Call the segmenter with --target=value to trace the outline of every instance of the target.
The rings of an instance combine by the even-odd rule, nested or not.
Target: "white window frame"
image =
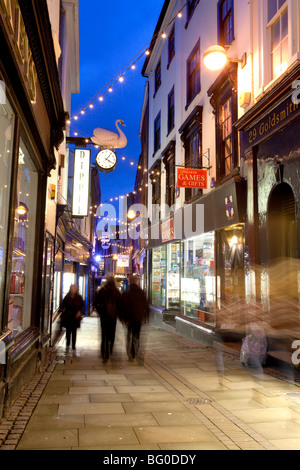
[[[271,55],[272,49],[271,32],[271,28],[285,10],[287,7],[288,11],[288,61],[287,66],[288,68],[297,61],[300,60],[300,0],[287,0],[272,19],[268,22],[268,2],[265,0],[257,0],[260,7],[258,10],[258,16],[262,21],[261,25],[262,27],[261,32],[263,40],[263,45],[258,52],[260,58],[257,63],[261,69],[260,75],[262,80],[261,84],[262,88],[257,90],[257,96],[264,92],[275,83],[282,78],[282,75],[272,78],[272,60]],[[257,38],[259,42],[260,33]]]
[[[282,20],[281,19],[287,10],[288,14],[288,56],[286,66],[288,67],[289,60],[290,54],[290,37],[291,33],[289,1],[287,0],[268,23],[267,27],[269,39],[268,38],[269,46],[268,50],[269,54],[269,71],[270,81],[276,80],[286,69],[276,76],[274,75],[272,53],[273,55],[272,44],[272,31],[274,26],[277,22]],[[282,49],[283,39],[280,31],[280,42],[277,48],[280,48],[280,52],[282,53]],[[268,1],[267,3],[267,11],[268,9]],[[267,13],[268,15],[268,10]]]

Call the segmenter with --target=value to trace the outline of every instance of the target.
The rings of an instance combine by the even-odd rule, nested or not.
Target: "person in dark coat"
[[[101,327],[101,355],[104,363],[108,362],[109,358],[112,353],[114,344],[115,336],[116,324],[118,316],[118,308],[120,296],[120,293],[118,289],[114,277],[109,277],[103,287],[97,292],[95,300],[95,308],[100,317]]]
[[[140,344],[140,336],[142,323],[148,319],[149,313],[149,306],[144,291],[138,286],[136,277],[132,276],[131,275],[129,291],[123,295],[122,310],[123,308],[123,322],[127,327],[127,335],[126,348],[129,361],[133,361],[137,356]]]
[[[61,310],[62,310],[61,319],[61,327],[66,328],[66,348],[68,352],[70,345],[72,339],[72,350],[74,351],[76,348],[76,344],[77,330],[80,326],[82,316],[84,308],[84,301],[81,295],[79,294],[77,285],[71,285],[68,293],[63,300]]]

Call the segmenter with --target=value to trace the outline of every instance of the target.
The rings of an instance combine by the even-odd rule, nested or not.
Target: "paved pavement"
[[[59,343],[43,374],[33,380],[16,404],[9,419],[0,424],[0,436],[4,436],[1,449],[41,450],[162,450],[166,451],[207,450],[300,450],[300,388],[269,375],[259,375],[242,367],[237,359],[228,355],[224,355],[224,375],[220,374],[214,350],[177,335],[145,325],[142,333],[141,360],[133,363],[128,361],[125,352],[125,331],[119,323],[113,357],[104,366],[99,356],[100,331],[98,318],[89,317],[84,320],[78,334],[76,355],[64,353],[64,339]]]

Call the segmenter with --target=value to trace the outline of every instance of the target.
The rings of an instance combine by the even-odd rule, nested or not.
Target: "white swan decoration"
[[[91,139],[93,143],[102,147],[115,148],[122,148],[126,147],[127,143],[127,139],[124,133],[119,129],[119,124],[125,126],[123,120],[118,119],[115,124],[118,131],[118,134],[103,128],[98,128],[94,130],[94,135]]]

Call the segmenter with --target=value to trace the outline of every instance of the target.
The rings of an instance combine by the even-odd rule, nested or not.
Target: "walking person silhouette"
[[[149,315],[149,306],[144,292],[137,284],[137,278],[131,275],[130,280],[130,284],[129,291],[123,294],[122,301],[123,316],[122,321],[127,327],[126,350],[127,350],[128,360],[132,362],[137,357],[140,345],[140,338],[141,328],[143,321],[146,321]]]
[[[66,353],[68,351],[72,340],[72,350],[75,351],[76,347],[77,330],[80,326],[82,316],[84,307],[84,301],[82,297],[79,293],[78,286],[74,284],[71,285],[68,293],[63,300],[61,309],[62,311],[60,320],[62,328],[66,328]]]
[[[114,277],[109,277],[103,287],[97,292],[95,300],[95,308],[100,317],[101,327],[101,354],[103,363],[107,363],[111,354],[112,354],[114,344],[116,325],[118,314],[118,305],[120,298],[120,293],[118,289]]]

